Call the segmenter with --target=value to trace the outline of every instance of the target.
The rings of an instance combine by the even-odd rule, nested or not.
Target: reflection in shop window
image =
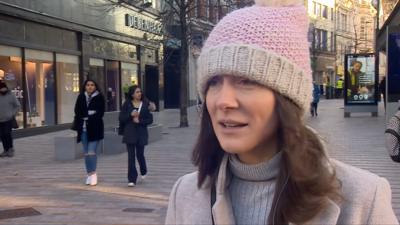
[[[57,88],[58,96],[57,94],[58,123],[69,123],[73,121],[74,109],[74,105],[77,97],[79,93],[79,62],[78,56],[74,56],[62,54],[57,54],[56,56],[57,66],[56,64],[57,72]]]
[[[107,110],[108,112],[112,111],[116,111],[119,110],[120,95],[119,76],[119,62],[117,61],[107,61],[106,85],[106,94]]]
[[[121,89],[122,102],[124,102],[126,100],[129,87],[133,85],[138,85],[138,66],[137,64],[127,63],[122,62],[121,65],[121,79],[122,91]]]
[[[27,92],[26,95],[27,99],[26,103],[27,113],[27,127],[36,127],[50,125],[55,125],[55,83],[53,67],[53,53],[26,49],[26,88]]]
[[[19,101],[21,106],[17,114],[16,118],[19,128],[23,128],[23,110],[22,106],[23,100],[22,77],[22,66],[21,49],[19,48],[7,46],[0,45],[0,65],[1,75],[0,79],[4,79],[8,87],[15,95]]]
[[[102,59],[90,58],[90,67],[89,78],[93,80],[98,84],[100,91],[104,93],[105,89],[105,81],[104,64],[104,60]]]

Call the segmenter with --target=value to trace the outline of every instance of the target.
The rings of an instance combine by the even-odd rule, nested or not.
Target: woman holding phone
[[[127,144],[128,156],[128,186],[132,187],[136,185],[138,175],[135,164],[136,156],[140,167],[141,178],[144,179],[147,173],[147,167],[144,155],[144,149],[148,142],[148,132],[147,127],[154,121],[149,109],[149,102],[143,94],[140,88],[136,84],[135,86],[130,87],[128,93],[128,98],[123,105],[119,117],[120,126],[123,126],[122,132],[123,136],[123,143]]]

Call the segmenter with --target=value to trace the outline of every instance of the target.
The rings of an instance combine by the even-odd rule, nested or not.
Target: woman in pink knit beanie
[[[193,153],[193,161],[199,171],[181,177],[176,183],[171,193],[166,220],[167,224],[398,224],[391,205],[391,189],[387,180],[371,173],[328,158],[322,142],[314,131],[305,125],[303,118],[311,100],[312,86],[309,51],[309,46],[307,41],[308,21],[306,11],[300,0],[273,1],[257,0],[256,5],[232,12],[220,21],[211,32],[202,50],[198,63],[198,89],[204,103],[201,121],[201,129]]]

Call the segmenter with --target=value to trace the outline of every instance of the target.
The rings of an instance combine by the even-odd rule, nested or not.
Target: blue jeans
[[[88,174],[93,173],[96,171],[97,163],[97,148],[99,141],[95,141],[89,142],[88,143],[87,132],[84,131],[81,136],[81,140],[83,145],[83,149],[85,156],[85,162],[86,170]]]

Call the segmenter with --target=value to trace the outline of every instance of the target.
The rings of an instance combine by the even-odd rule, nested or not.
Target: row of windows
[[[327,19],[334,20],[334,9],[320,3],[313,1],[313,12],[315,16]]]
[[[320,3],[313,1],[313,14],[318,17],[332,20],[333,22],[335,19],[335,14],[334,9]],[[338,11],[336,17],[337,17],[336,24],[336,29],[340,31],[348,32],[352,32],[351,31],[350,23],[349,25],[350,20],[349,16],[345,13]],[[361,20],[365,20],[364,16]],[[363,24],[363,21],[361,21],[361,24]]]
[[[191,13],[190,13],[192,17],[194,17],[206,20],[211,22],[216,23],[229,12],[235,9],[241,8],[247,5],[248,5],[248,1],[244,0],[228,1],[203,0],[202,0],[195,0],[194,3],[194,8]]]
[[[339,12],[338,12],[337,29],[338,30],[348,32],[350,31],[348,23],[348,17],[345,13]]]
[[[335,48],[335,44],[334,37],[335,39],[333,32],[328,32],[327,30],[319,29],[315,29],[314,32],[313,37],[314,35],[313,48],[315,50],[328,51],[333,52]]]

